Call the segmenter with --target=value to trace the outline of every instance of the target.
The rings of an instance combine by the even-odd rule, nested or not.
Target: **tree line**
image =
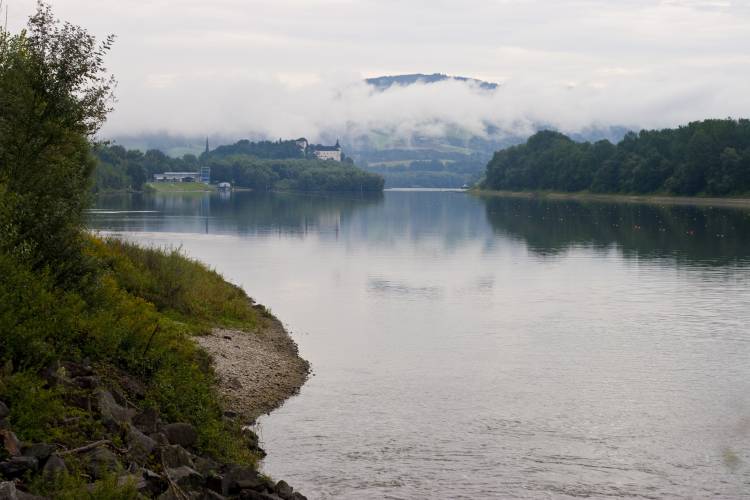
[[[383,187],[383,179],[378,175],[365,172],[355,167],[351,161],[335,162],[284,156],[289,142],[300,152],[293,140],[280,143],[239,141],[236,145],[222,146],[199,158],[191,154],[185,155],[181,158],[172,158],[157,150],[149,150],[144,153],[138,150],[128,150],[118,145],[100,145],[93,150],[97,163],[93,188],[96,193],[129,190],[138,191],[158,173],[169,171],[196,171],[203,165],[211,167],[213,182],[230,182],[235,186],[261,190],[340,191],[380,191]],[[242,151],[253,151],[259,155],[266,154],[268,158],[243,153],[225,154],[236,149]]]
[[[602,193],[668,193],[678,195],[734,195],[750,193],[750,119],[711,119],[687,124],[676,129],[644,130],[638,133],[630,132],[616,145],[606,140],[596,142],[575,142],[564,134],[552,131],[542,131],[535,134],[525,143],[496,152],[488,165],[481,187],[494,190],[548,190],[572,192],[587,191]]]

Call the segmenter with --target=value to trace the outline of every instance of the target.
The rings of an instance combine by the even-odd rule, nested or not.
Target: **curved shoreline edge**
[[[254,303],[251,298],[252,307],[259,312],[262,321],[256,331],[248,332],[224,328],[214,328],[209,335],[194,337],[196,343],[211,356],[218,381],[218,388],[225,410],[241,419],[245,425],[250,425],[260,416],[269,413],[280,406],[288,399],[297,394],[306,381],[310,372],[310,364],[299,356],[298,347],[281,322],[263,306]]]

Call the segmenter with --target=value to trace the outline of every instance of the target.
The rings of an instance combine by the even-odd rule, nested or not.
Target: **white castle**
[[[317,159],[322,160],[331,160],[341,162],[342,158],[342,149],[338,140],[334,146],[315,145],[311,144],[304,138],[300,138],[295,141],[298,147],[307,155],[311,155]]]

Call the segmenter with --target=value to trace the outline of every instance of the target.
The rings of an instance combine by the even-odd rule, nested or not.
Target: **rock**
[[[103,422],[110,430],[125,426],[131,423],[132,419],[135,414],[134,410],[128,409],[118,404],[115,400],[114,396],[110,392],[102,390],[98,392],[98,407],[102,417]]]
[[[0,403],[0,420],[5,418],[9,416],[10,412],[8,407],[1,400]]]
[[[98,377],[94,376],[83,376],[72,379],[72,383],[76,386],[82,389],[87,389],[89,390],[94,389],[100,385],[101,381]]]
[[[13,456],[10,460],[0,463],[0,475],[7,479],[14,479],[22,476],[28,472],[35,472],[38,468],[38,461],[35,457]]]
[[[194,464],[194,468],[203,475],[207,476],[210,474],[219,470],[220,466],[217,462],[207,457],[195,456],[193,459]]]
[[[7,419],[0,419],[0,430],[9,429],[10,429],[10,425]]]
[[[264,482],[256,470],[248,466],[230,465],[225,472],[222,482],[222,489],[221,493],[225,496],[238,493],[241,489],[240,482],[245,487],[252,489],[264,487]]]
[[[279,496],[253,490],[245,490],[240,493],[240,500],[280,500]]]
[[[174,482],[181,488],[187,490],[195,489],[199,488],[203,485],[204,479],[202,475],[190,467],[184,466],[183,467],[173,468],[168,468],[166,472],[173,482]]]
[[[51,455],[47,460],[42,470],[42,475],[45,480],[50,480],[59,474],[67,473],[67,467],[64,460],[57,455]]]
[[[298,492],[294,492],[292,495],[291,499],[294,500],[307,500],[307,497]]]
[[[55,446],[50,444],[44,443],[38,443],[25,446],[23,446],[21,452],[22,456],[29,456],[34,457],[38,459],[40,463],[46,460],[55,452],[56,448]]]
[[[171,423],[173,424],[168,424],[163,427],[163,431],[171,444],[176,444],[188,448],[194,446],[198,437],[196,429],[192,425],[185,423]]]
[[[96,479],[100,479],[109,472],[114,472],[122,470],[122,466],[117,457],[117,456],[108,449],[103,447],[99,447],[85,455],[86,469],[90,475]]]
[[[158,432],[159,417],[157,411],[152,408],[147,408],[136,415],[133,420],[133,424],[142,432],[148,434],[152,434]]]
[[[164,433],[158,432],[156,433],[152,433],[149,437],[154,440],[157,444],[159,446],[167,446],[170,444],[169,441]]]
[[[21,454],[21,443],[14,433],[9,430],[0,430],[0,438],[2,438],[4,448],[8,455],[13,456],[17,456]]]
[[[15,484],[11,481],[0,482],[0,500],[18,500],[17,491]]]
[[[139,492],[146,489],[146,482],[142,476],[133,474],[126,474],[128,475],[119,476],[117,479],[117,487],[123,487],[127,485],[131,485]]]
[[[146,485],[144,491],[139,491],[140,493],[150,497],[158,495],[165,491],[168,486],[166,480],[156,473],[148,469],[143,469],[142,474],[143,479]]]
[[[167,445],[161,449],[161,457],[165,467],[170,468],[189,467],[195,469],[194,456],[182,447],[179,445]]]
[[[275,486],[275,491],[282,499],[287,500],[291,500],[293,493],[293,488],[287,483],[283,480],[280,480]]]
[[[206,490],[203,495],[204,495],[204,500],[226,500],[227,497],[224,496],[214,491],[210,490]]]
[[[157,446],[157,442],[144,434],[134,426],[130,426],[126,438],[129,448],[129,456],[135,461],[140,464],[145,464],[148,460],[149,456]]]

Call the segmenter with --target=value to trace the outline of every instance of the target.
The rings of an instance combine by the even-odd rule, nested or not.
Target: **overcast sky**
[[[704,117],[750,116],[750,0],[459,0],[139,0],[51,0],[58,17],[83,26],[100,37],[112,32],[118,37],[107,63],[119,82],[117,107],[104,131],[105,135],[165,130],[175,133],[317,137],[324,130],[336,133],[347,127],[429,131],[439,123],[452,122],[481,133],[483,123],[492,122],[509,131],[542,121],[572,132],[590,125],[669,126]],[[470,76],[504,84],[492,96],[458,84],[398,89],[377,96],[358,83],[363,77],[416,72]],[[18,30],[35,7],[34,0],[4,0],[10,9],[9,28]]]

